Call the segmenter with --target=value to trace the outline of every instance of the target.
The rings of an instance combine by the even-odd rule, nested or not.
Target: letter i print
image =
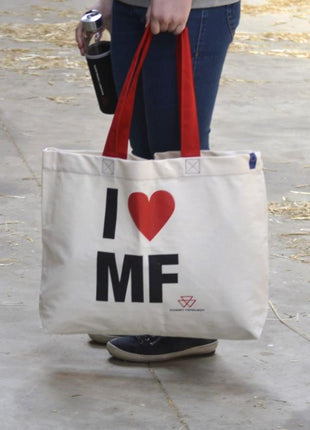
[[[116,223],[117,219],[118,201],[118,189],[109,188],[107,189],[106,202],[105,217],[103,233],[103,238],[112,239],[116,238],[115,237]]]

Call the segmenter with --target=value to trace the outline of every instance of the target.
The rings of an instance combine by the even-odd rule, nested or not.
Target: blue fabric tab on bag
[[[254,153],[250,153],[249,164],[250,169],[254,169],[256,168],[257,158],[256,154]]]

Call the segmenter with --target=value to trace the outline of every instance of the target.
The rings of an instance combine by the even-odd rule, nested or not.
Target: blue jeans
[[[170,33],[161,33],[153,37],[150,49],[144,64],[138,86],[130,135],[130,143],[134,154],[147,159],[153,158],[154,152],[162,152],[180,149],[180,142],[176,64],[176,37]],[[231,5],[212,8],[198,9],[192,9],[187,24],[189,31],[192,53],[201,145],[201,149],[209,149],[209,141],[210,125],[222,70],[226,54],[233,37],[240,18],[240,1]],[[114,1],[112,23],[112,66],[117,91],[120,92],[122,86],[136,48],[144,32],[146,9],[127,5],[119,1]]]

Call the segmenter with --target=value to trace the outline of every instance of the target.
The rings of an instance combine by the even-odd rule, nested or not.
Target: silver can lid
[[[81,21],[83,25],[83,29],[87,32],[94,32],[94,33],[98,31],[104,26],[102,14],[97,10],[93,9],[88,11],[82,16]]]

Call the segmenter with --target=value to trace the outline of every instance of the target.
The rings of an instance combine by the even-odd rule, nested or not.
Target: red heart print
[[[149,200],[146,194],[139,192],[135,192],[130,195],[128,201],[128,207],[132,218],[139,231],[150,241],[154,238],[167,222],[173,213],[175,208],[175,204],[173,196],[167,191],[160,190],[155,192],[154,192]]]

